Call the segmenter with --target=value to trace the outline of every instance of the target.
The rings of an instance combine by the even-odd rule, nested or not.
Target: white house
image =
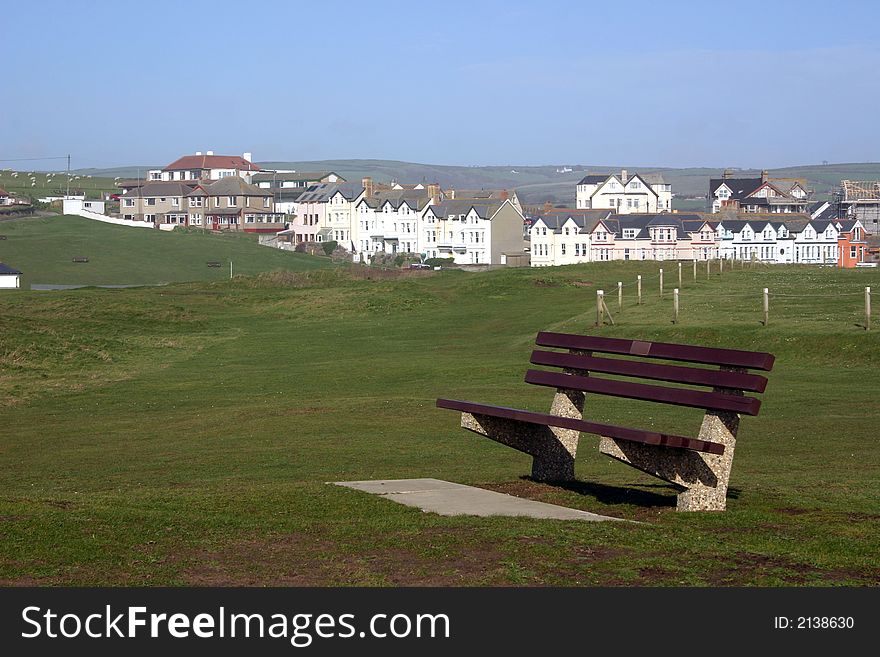
[[[428,205],[422,215],[419,230],[419,250],[428,257],[452,258],[456,264],[477,264],[494,265],[507,264],[509,258],[523,258],[523,216],[509,199],[494,199],[485,201],[462,199],[458,200],[445,200],[438,204]]]
[[[0,262],[0,289],[20,289],[20,277],[22,272],[6,265]]]
[[[839,240],[844,225],[833,219],[811,219],[806,215],[782,219],[764,217],[753,219],[724,219],[719,222],[720,246],[720,257],[727,259],[752,260],[775,264],[799,263],[806,264],[836,264],[838,260]],[[851,231],[853,226],[847,226]]]
[[[666,183],[660,174],[634,174],[630,176],[626,170],[622,170],[620,174],[611,174],[587,175],[578,182],[576,189],[576,209],[610,209],[619,214],[636,213],[657,213],[670,211],[672,195],[671,185]]]
[[[253,175],[261,171],[260,167],[252,163],[252,153],[245,153],[241,156],[215,155],[213,151],[208,151],[204,154],[200,150],[194,155],[183,156],[162,169],[148,171],[148,181],[215,181],[226,177],[235,176],[242,178],[249,183]]]

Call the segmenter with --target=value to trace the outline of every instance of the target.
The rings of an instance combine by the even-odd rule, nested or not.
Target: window
[[[850,249],[850,258],[856,258],[857,253],[856,252],[856,246],[851,246]]]
[[[561,245],[561,255],[566,255],[566,245],[567,244],[563,243]]]
[[[627,239],[631,239],[635,238],[638,231],[638,229],[627,228],[622,230],[622,234],[623,238]]]
[[[176,197],[175,197],[171,199],[171,203],[172,207],[179,207],[180,203],[180,199]]]
[[[229,207],[236,207],[237,203],[236,197],[234,196],[228,196],[227,200],[228,206]]]
[[[155,206],[156,204],[156,199],[154,198],[147,198],[146,201],[146,205],[149,206]]]
[[[214,207],[219,208],[220,206],[220,197],[214,197]]]
[[[134,199],[129,198],[125,198],[127,199],[124,199],[124,207],[133,207],[134,205]]]
[[[263,198],[263,207],[265,208],[269,208],[270,206],[271,197],[267,196]]]

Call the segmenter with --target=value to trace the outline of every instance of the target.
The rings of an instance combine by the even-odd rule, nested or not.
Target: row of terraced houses
[[[356,261],[370,262],[378,254],[411,254],[427,258],[451,258],[456,264],[549,266],[612,260],[746,259],[772,263],[803,263],[854,266],[868,259],[863,205],[856,208],[863,214],[841,213],[840,204],[815,203],[804,180],[768,177],[738,178],[727,171],[708,185],[712,213],[682,213],[671,210],[673,192],[660,174],[620,173],[586,175],[575,185],[576,208],[547,208],[526,217],[515,191],[443,189],[437,183],[379,183],[367,177],[353,184],[334,172],[265,171],[253,163],[251,155],[223,156],[210,151],[182,157],[164,168],[148,172],[145,180],[121,181],[120,218],[168,229],[178,226],[266,233],[277,246],[290,249],[311,243],[334,242]]]

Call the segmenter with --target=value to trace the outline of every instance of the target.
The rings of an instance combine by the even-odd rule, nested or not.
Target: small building
[[[759,178],[734,178],[731,171],[725,170],[720,178],[710,179],[709,196],[713,214],[725,209],[749,213],[806,213],[812,194],[812,190],[807,189],[805,180],[789,178],[770,178],[767,171],[762,171]]]
[[[15,202],[12,198],[4,189],[0,188],[0,206],[11,205]]]
[[[20,280],[21,272],[3,263],[0,263],[0,289],[20,289]]]

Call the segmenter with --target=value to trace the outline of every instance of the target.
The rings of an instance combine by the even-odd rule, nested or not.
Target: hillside
[[[79,217],[58,216],[36,219],[20,219],[0,222],[0,235],[7,238],[0,241],[0,261],[23,271],[22,288],[29,289],[31,284],[82,284],[87,285],[130,284],[157,284],[188,281],[212,281],[228,279],[230,259],[236,274],[253,274],[280,269],[300,271],[330,266],[328,260],[258,245],[252,236],[237,234],[213,234],[200,232],[162,231],[111,225]],[[72,258],[81,256],[90,258],[88,263],[73,263]],[[207,267],[207,261],[220,261],[221,267]]]
[[[284,161],[263,161],[258,164],[267,168],[290,169],[301,171],[318,171],[331,170],[354,182],[368,175],[379,181],[397,180],[404,182],[430,181],[439,183],[444,187],[516,189],[523,203],[538,204],[547,201],[574,205],[574,184],[587,173],[603,173],[617,171],[624,168],[631,172],[662,173],[679,199],[707,195],[709,178],[721,175],[722,168],[686,168],[642,167],[630,165],[586,165],[580,164],[533,166],[454,166],[423,164],[389,160],[369,160],[342,159],[336,160]],[[818,198],[824,198],[844,179],[871,180],[880,179],[880,163],[851,163],[847,164],[808,165],[769,169],[771,177],[804,177],[815,190]],[[78,174],[107,177],[134,177],[140,169],[142,176],[149,166],[80,170]],[[735,169],[736,175],[749,176],[761,175],[759,169]],[[570,172],[558,173],[562,168],[572,168]]]
[[[305,275],[295,287],[269,277],[142,289],[0,294],[0,577],[2,585],[463,586],[876,586],[880,581],[880,450],[877,439],[880,405],[871,384],[880,365],[880,332],[861,329],[863,285],[880,286],[880,271],[791,266],[738,268],[683,281],[680,324],[672,325],[672,298],[650,294],[637,306],[633,289],[637,274],[654,293],[659,262],[617,261],[543,270],[511,269],[478,274],[452,271],[381,281]],[[461,429],[458,414],[434,407],[441,396],[547,412],[554,391],[522,383],[537,332],[546,329],[623,338],[767,351],[776,356],[759,416],[742,418],[726,513],[676,514],[675,488],[598,454],[596,436],[583,434],[577,456],[577,483],[555,486],[530,481],[528,456]],[[325,482],[432,477],[632,520],[643,524],[440,516]],[[703,410],[589,395],[586,416],[595,421],[693,436],[700,424]],[[613,289],[618,280],[626,284],[623,310],[610,303],[617,325],[595,328],[595,288]],[[761,289],[772,290],[770,325],[761,326]]]

